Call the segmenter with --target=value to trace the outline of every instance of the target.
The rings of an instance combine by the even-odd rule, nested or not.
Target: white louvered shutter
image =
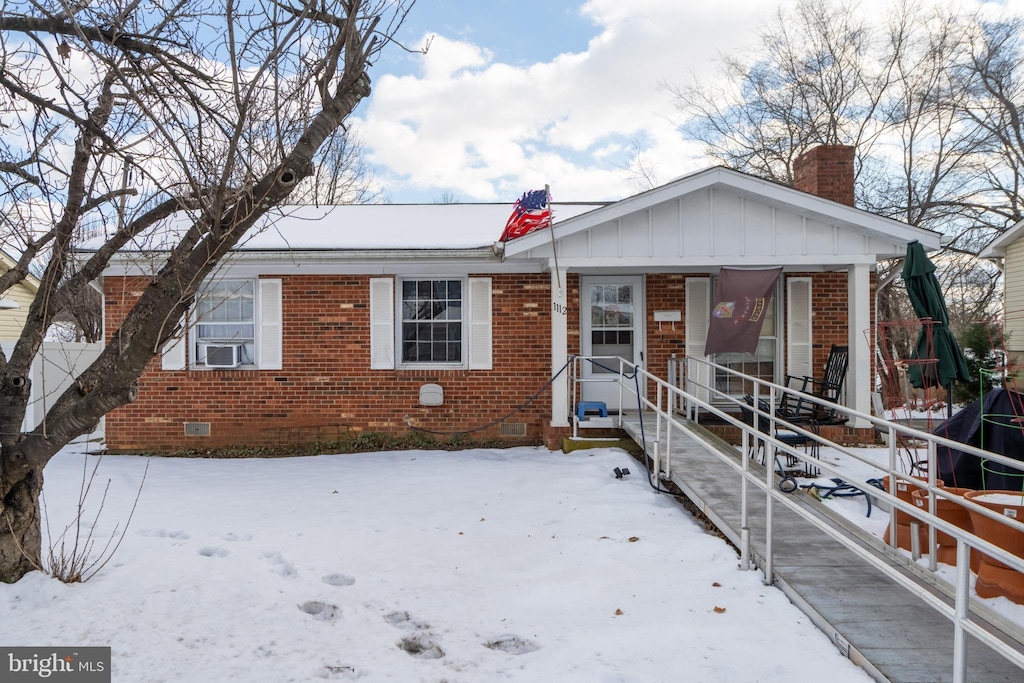
[[[811,305],[811,277],[793,277],[787,279],[787,374],[798,377],[813,376]]]
[[[179,325],[180,329],[179,336],[168,341],[162,349],[161,366],[163,370],[182,370],[186,368],[186,351],[188,332],[183,318]]]
[[[370,335],[371,369],[395,369],[395,348],[394,281],[390,278],[371,278],[370,283]]]
[[[282,342],[283,332],[282,280],[278,278],[268,278],[258,280],[259,296],[259,319],[258,323],[259,335],[258,368],[263,369],[273,370],[282,368],[283,352],[283,346]]]
[[[492,290],[490,278],[469,278],[469,329],[470,333],[469,346],[469,360],[468,365],[471,370],[492,370]]]
[[[711,283],[708,277],[690,277],[686,279],[685,292],[686,299],[685,334],[685,348],[687,358],[707,360],[705,352],[710,316],[710,297]],[[687,376],[695,384],[686,386],[686,390],[695,395],[699,399],[707,402],[710,398],[710,367],[702,363],[687,363]]]

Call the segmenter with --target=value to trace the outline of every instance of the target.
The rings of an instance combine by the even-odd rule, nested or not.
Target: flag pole
[[[545,199],[549,212],[549,225],[554,262],[554,266],[556,271],[556,280],[560,296],[562,292],[562,285],[560,279],[560,273],[558,265],[556,244],[554,236],[554,212],[551,203],[549,184],[545,184]]]

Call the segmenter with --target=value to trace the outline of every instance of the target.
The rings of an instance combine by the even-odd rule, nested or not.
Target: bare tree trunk
[[[43,480],[41,468],[27,468],[11,478],[5,472],[0,475],[0,523],[4,529],[0,536],[0,582],[10,583],[16,581],[29,572],[41,568],[41,535],[39,497],[42,490]],[[0,462],[5,462],[9,459],[4,457]]]
[[[402,0],[358,0],[249,3],[229,0],[220,9],[185,0],[168,7],[130,4],[127,8],[81,5],[42,18],[35,3],[9,3],[0,18],[0,93],[32,116],[0,137],[0,192],[11,205],[36,203],[56,208],[47,218],[0,216],[0,227],[20,236],[25,246],[14,267],[0,274],[0,294],[25,279],[33,262],[46,264],[23,331],[9,358],[0,351],[0,581],[13,582],[41,565],[40,496],[44,466],[61,447],[91,430],[103,415],[136,399],[139,376],[167,342],[178,337],[196,294],[233,247],[314,172],[324,149],[371,87],[367,67],[397,31],[413,3]],[[31,365],[58,312],[74,301],[129,243],[176,214],[188,216],[187,228],[153,250],[161,260],[146,263],[148,282],[98,358],[48,408],[43,427],[21,433],[29,398]],[[84,53],[101,83],[68,81],[67,60],[79,60]],[[224,22],[220,43],[197,40],[215,20]],[[95,237],[91,246],[75,252],[77,240]],[[38,95],[49,88],[64,95],[53,100]],[[152,158],[136,156],[140,149],[154,149]],[[75,139],[70,167],[66,141]]]

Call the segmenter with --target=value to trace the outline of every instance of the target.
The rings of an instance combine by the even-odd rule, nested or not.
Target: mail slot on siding
[[[420,395],[419,399],[422,406],[438,406],[443,405],[444,399],[444,394],[443,389],[440,385],[434,384],[426,384],[420,387]]]

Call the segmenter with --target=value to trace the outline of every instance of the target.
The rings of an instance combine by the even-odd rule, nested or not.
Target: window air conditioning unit
[[[240,366],[240,356],[241,344],[200,344],[199,352],[200,358],[205,364],[206,367],[217,368],[234,368]]]

